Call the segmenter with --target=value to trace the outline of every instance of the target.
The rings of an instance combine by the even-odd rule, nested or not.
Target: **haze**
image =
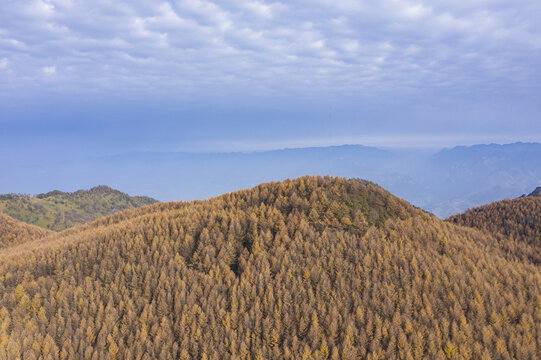
[[[157,196],[161,200],[212,196],[218,192],[209,189],[231,190],[256,184],[237,177],[223,188],[221,172],[203,171],[192,163],[164,162],[160,174],[169,179],[177,179],[179,171],[190,180],[170,183],[146,171],[147,162],[111,167],[107,161],[97,163],[95,159],[111,159],[123,154],[160,153],[227,153],[356,144],[386,149],[435,151],[460,145],[540,141],[541,5],[538,1],[419,1],[387,0],[375,2],[341,1],[292,1],[288,2],[238,1],[81,1],[59,0],[11,1],[0,2],[0,156],[5,171],[0,175],[1,192],[43,193],[54,188],[74,190],[103,183],[125,190]],[[305,159],[291,165],[296,172],[272,172],[256,181],[268,181],[295,175],[300,171],[330,173],[333,167],[304,166]],[[498,193],[497,198],[519,193],[540,182],[533,175],[526,180],[508,179],[500,185],[513,190]],[[251,165],[226,163],[225,167],[230,174],[248,173]],[[372,170],[356,170],[342,174],[379,180]],[[415,203],[414,198],[390,184],[391,189]],[[210,183],[204,192],[187,185]],[[521,171],[528,174],[526,162]]]

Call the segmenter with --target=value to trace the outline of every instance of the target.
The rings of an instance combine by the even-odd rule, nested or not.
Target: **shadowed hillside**
[[[93,220],[111,214],[121,211],[155,203],[158,201],[148,197],[131,196],[106,186],[100,186],[87,190],[81,190],[71,193],[62,192],[58,190],[34,196],[11,194],[0,195],[0,211],[18,220],[44,228],[58,231]]]
[[[500,247],[500,241],[485,233],[444,222],[391,195],[373,183],[339,178],[305,177],[296,180],[270,183],[205,201],[185,203],[165,203],[119,213],[48,237],[0,251],[0,293],[0,358],[147,359],[526,359],[538,358],[541,341],[541,274],[539,268]]]
[[[528,196],[534,196],[541,197],[541,187],[537,187],[534,191],[529,194]]]

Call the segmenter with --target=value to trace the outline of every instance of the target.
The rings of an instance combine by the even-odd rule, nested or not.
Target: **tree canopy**
[[[204,201],[164,203],[118,213],[77,228],[0,250],[0,359],[431,359],[539,359],[541,343],[541,273],[538,266],[503,247],[499,238],[481,231],[444,222],[394,196],[370,182],[328,177],[304,177],[294,180],[270,183]]]

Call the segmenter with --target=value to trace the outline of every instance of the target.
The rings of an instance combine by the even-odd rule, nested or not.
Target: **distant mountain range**
[[[106,183],[130,193],[146,194],[162,201],[202,199],[243,188],[248,188],[263,182],[293,178],[308,174],[318,174],[367,179],[375,182],[398,196],[443,218],[475,206],[506,198],[513,198],[529,192],[541,184],[541,143],[515,143],[504,145],[493,144],[457,147],[436,152],[415,150],[390,150],[354,145],[289,149],[259,152],[203,153],[173,152],[140,152],[66,162],[56,162],[24,165],[19,164],[0,177],[0,188],[35,188],[34,174],[39,174],[41,190],[53,188],[71,188],[99,183]]]
[[[158,201],[149,197],[131,196],[106,186],[98,186],[88,190],[81,190],[71,193],[56,190],[47,193],[34,196],[17,194],[8,194],[0,195],[0,212],[8,215],[15,219],[47,229],[58,231],[118,212],[129,209],[137,208],[144,205],[150,205]]]
[[[445,216],[462,211],[468,208],[507,198],[514,198],[529,192],[541,184],[541,144],[535,143],[515,143],[504,145],[478,145],[467,147],[459,147],[441,151],[427,159],[424,179],[417,179],[426,185],[426,190],[433,198],[429,201],[421,205],[441,216]]]

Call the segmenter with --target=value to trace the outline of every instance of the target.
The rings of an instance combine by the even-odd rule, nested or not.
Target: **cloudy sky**
[[[541,141],[541,2],[537,0],[442,0],[422,1],[392,0],[362,1],[346,0],[276,1],[234,0],[124,1],[96,0],[1,0],[0,11],[0,159],[48,156],[76,156],[141,151],[255,150],[286,147],[354,143],[387,146],[446,146],[484,142]]]

